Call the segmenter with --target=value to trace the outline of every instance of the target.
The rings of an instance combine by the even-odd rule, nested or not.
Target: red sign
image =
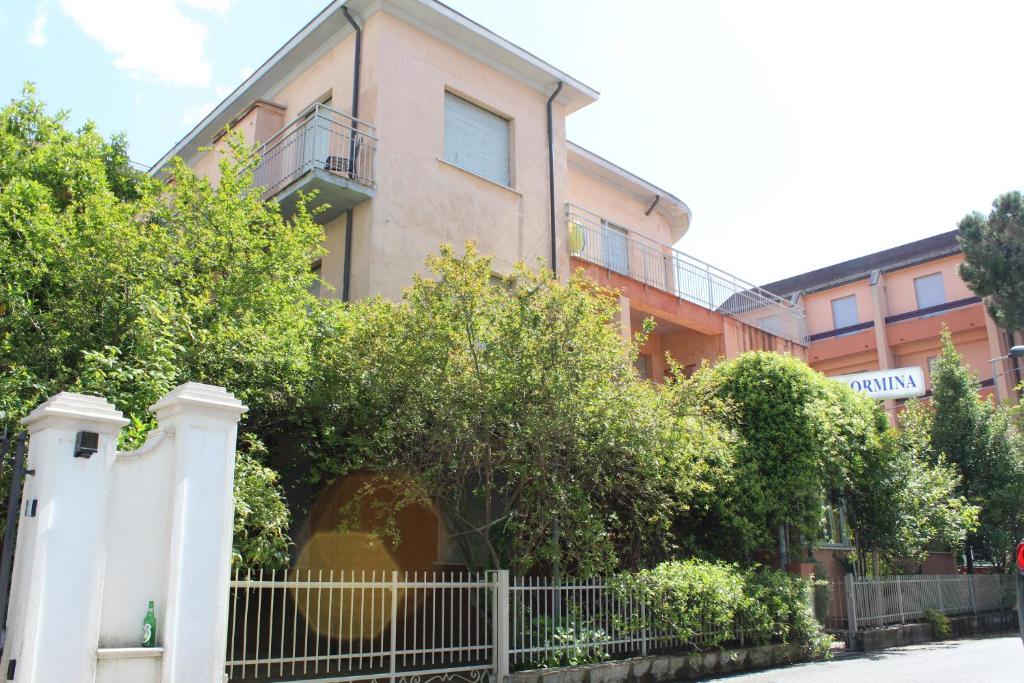
[[[1024,572],[1024,542],[1018,544],[1016,554],[1018,571]]]

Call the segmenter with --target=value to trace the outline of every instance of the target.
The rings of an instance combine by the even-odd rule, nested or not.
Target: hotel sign
[[[832,377],[836,380],[844,382],[856,391],[866,393],[872,398],[879,400],[906,398],[922,396],[926,393],[924,373],[921,368],[916,366]]]

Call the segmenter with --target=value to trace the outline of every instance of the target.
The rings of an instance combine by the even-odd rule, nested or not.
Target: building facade
[[[955,230],[768,284],[764,288],[801,304],[806,312],[809,334],[808,364],[830,376],[917,366],[923,371],[926,397],[931,393],[930,367],[941,350],[941,329],[947,327],[966,364],[980,379],[982,395],[997,396],[1002,401],[1019,399],[1014,387],[1021,383],[1022,370],[1015,360],[1005,358],[1009,348],[1020,341],[1020,336],[998,327],[983,303],[958,275],[963,258]],[[894,414],[900,401],[886,401],[887,408]]]
[[[563,281],[577,268],[620,293],[622,334],[629,339],[649,316],[657,323],[638,360],[640,374],[658,382],[668,374],[667,352],[685,369],[753,349],[785,350],[805,359],[806,330],[803,309],[671,247],[690,230],[691,209],[671,193],[565,139],[565,118],[598,100],[598,92],[435,0],[336,0],[315,17],[169,151],[151,171],[159,177],[175,155],[216,182],[229,128],[261,148],[254,181],[288,213],[294,211],[300,192],[315,191],[331,207],[316,217],[324,225],[326,254],[312,266],[322,279],[319,295],[354,300],[377,295],[397,299],[443,242],[459,248],[469,239],[492,258],[496,274],[508,273],[517,262],[548,264]],[[355,567],[371,569],[365,534],[339,532],[339,507],[365,475],[356,473],[319,494],[296,537],[299,567],[338,569],[340,557]],[[403,525],[419,541],[375,555],[387,567],[420,571],[458,562],[436,510],[413,510]]]
[[[331,208],[317,218],[324,223],[327,253],[315,267],[323,280],[322,295],[356,299],[377,295],[396,299],[442,242],[458,247],[472,239],[503,274],[519,261],[553,265],[559,278],[580,267],[601,283],[620,290],[624,333],[630,335],[647,316],[658,324],[644,351],[640,370],[655,380],[665,376],[664,352],[671,352],[683,367],[757,348],[789,351],[804,358],[806,336],[801,309],[671,247],[690,230],[691,211],[681,199],[565,139],[565,118],[597,100],[598,92],[434,0],[337,0],[320,13],[165,155],[152,171],[159,175],[173,155],[215,179],[227,128],[240,131],[247,141],[263,145],[255,180],[289,212],[302,191],[316,190]],[[743,307],[722,306],[739,292],[747,301]]]

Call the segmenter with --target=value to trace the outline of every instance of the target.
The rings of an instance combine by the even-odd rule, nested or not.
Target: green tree
[[[673,416],[666,393],[637,377],[633,364],[636,348],[623,343],[616,320],[617,299],[578,274],[562,285],[547,271],[536,272],[521,264],[501,283],[492,282],[492,264],[469,244],[460,258],[448,247],[427,261],[430,277],[417,277],[400,303],[371,298],[336,310],[335,327],[319,351],[321,406],[312,412],[322,423],[309,431],[334,438],[334,456],[327,447],[316,461],[317,476],[326,481],[359,467],[402,479],[395,507],[426,502],[438,504],[465,556],[474,566],[550,567],[556,560],[566,572],[584,575],[665,555],[670,551],[669,525],[701,482],[707,450],[716,447],[695,422]]]
[[[167,186],[129,168],[123,136],[106,142],[90,122],[76,132],[66,128],[67,114],[50,115],[29,86],[21,98],[0,109],[0,320],[0,425],[14,427],[19,419],[47,396],[64,389],[106,396],[132,420],[121,438],[125,447],[137,446],[154,423],[146,408],[177,383],[192,380],[224,385],[250,407],[241,431],[254,441],[287,427],[308,377],[319,303],[307,291],[312,282],[309,261],[319,253],[322,231],[303,210],[286,222],[275,204],[264,202],[251,188],[252,152],[234,139],[231,154],[222,160],[220,183],[215,187],[177,160],[171,164]],[[265,528],[269,541],[281,549],[284,525],[278,514],[267,515],[277,526]],[[239,505],[240,511],[275,504],[271,496]]]
[[[723,488],[705,508],[706,519],[695,518],[690,526],[704,527],[713,522],[713,552],[724,557],[742,557],[759,548],[776,546],[779,527],[788,527],[791,537],[811,542],[820,537],[823,505],[838,498],[852,486],[851,478],[862,469],[867,456],[876,448],[882,416],[872,401],[811,369],[804,362],[790,356],[766,352],[751,352],[704,370],[718,398],[728,406],[726,419],[741,437],[736,453],[731,485]]]
[[[1024,497],[1024,450],[1020,436],[1006,412],[979,396],[979,380],[963,364],[947,328],[942,331],[942,351],[935,361],[932,377],[933,390],[932,405],[934,413],[931,432],[932,446],[935,452],[943,454],[962,476],[959,492],[968,502],[981,508],[979,528],[966,539],[968,562],[971,568],[974,554],[1004,565],[1013,542],[1024,530],[1020,502]]]
[[[863,564],[869,551],[877,551],[890,563],[905,561],[921,563],[929,550],[936,547],[951,550],[959,549],[967,534],[977,528],[979,509],[965,500],[959,492],[961,481],[958,471],[933,450],[931,442],[932,413],[920,403],[911,401],[900,415],[898,427],[886,431],[879,447],[868,452],[863,468],[853,476],[846,498],[855,527],[856,543]]]
[[[741,559],[757,548],[775,547],[779,526],[787,527],[789,540],[810,543],[821,538],[823,505],[845,501],[859,554],[877,550],[890,558],[919,560],[931,545],[956,546],[976,523],[978,510],[964,501],[958,492],[959,474],[932,454],[929,443],[930,415],[917,407],[907,412],[899,430],[891,429],[878,403],[817,372],[798,359],[768,352],[753,352],[699,371],[693,378],[674,382],[681,409],[730,426],[740,440],[734,452],[723,448],[724,458],[705,458],[709,493],[698,490],[693,503],[677,522],[677,533],[684,548],[707,556]]]
[[[988,217],[976,212],[967,215],[959,222],[959,241],[966,259],[959,272],[967,284],[977,295],[988,298],[989,309],[1000,326],[1010,329],[1024,329],[1024,195],[1015,191],[998,196]]]

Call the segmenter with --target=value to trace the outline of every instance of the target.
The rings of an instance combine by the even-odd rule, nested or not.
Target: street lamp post
[[[996,362],[1013,358],[1019,358],[1024,357],[1024,345],[1018,345],[1010,348],[1008,354],[990,360],[992,371],[993,386],[997,405],[1000,401],[1000,396],[997,377],[1006,373],[996,373]]]

